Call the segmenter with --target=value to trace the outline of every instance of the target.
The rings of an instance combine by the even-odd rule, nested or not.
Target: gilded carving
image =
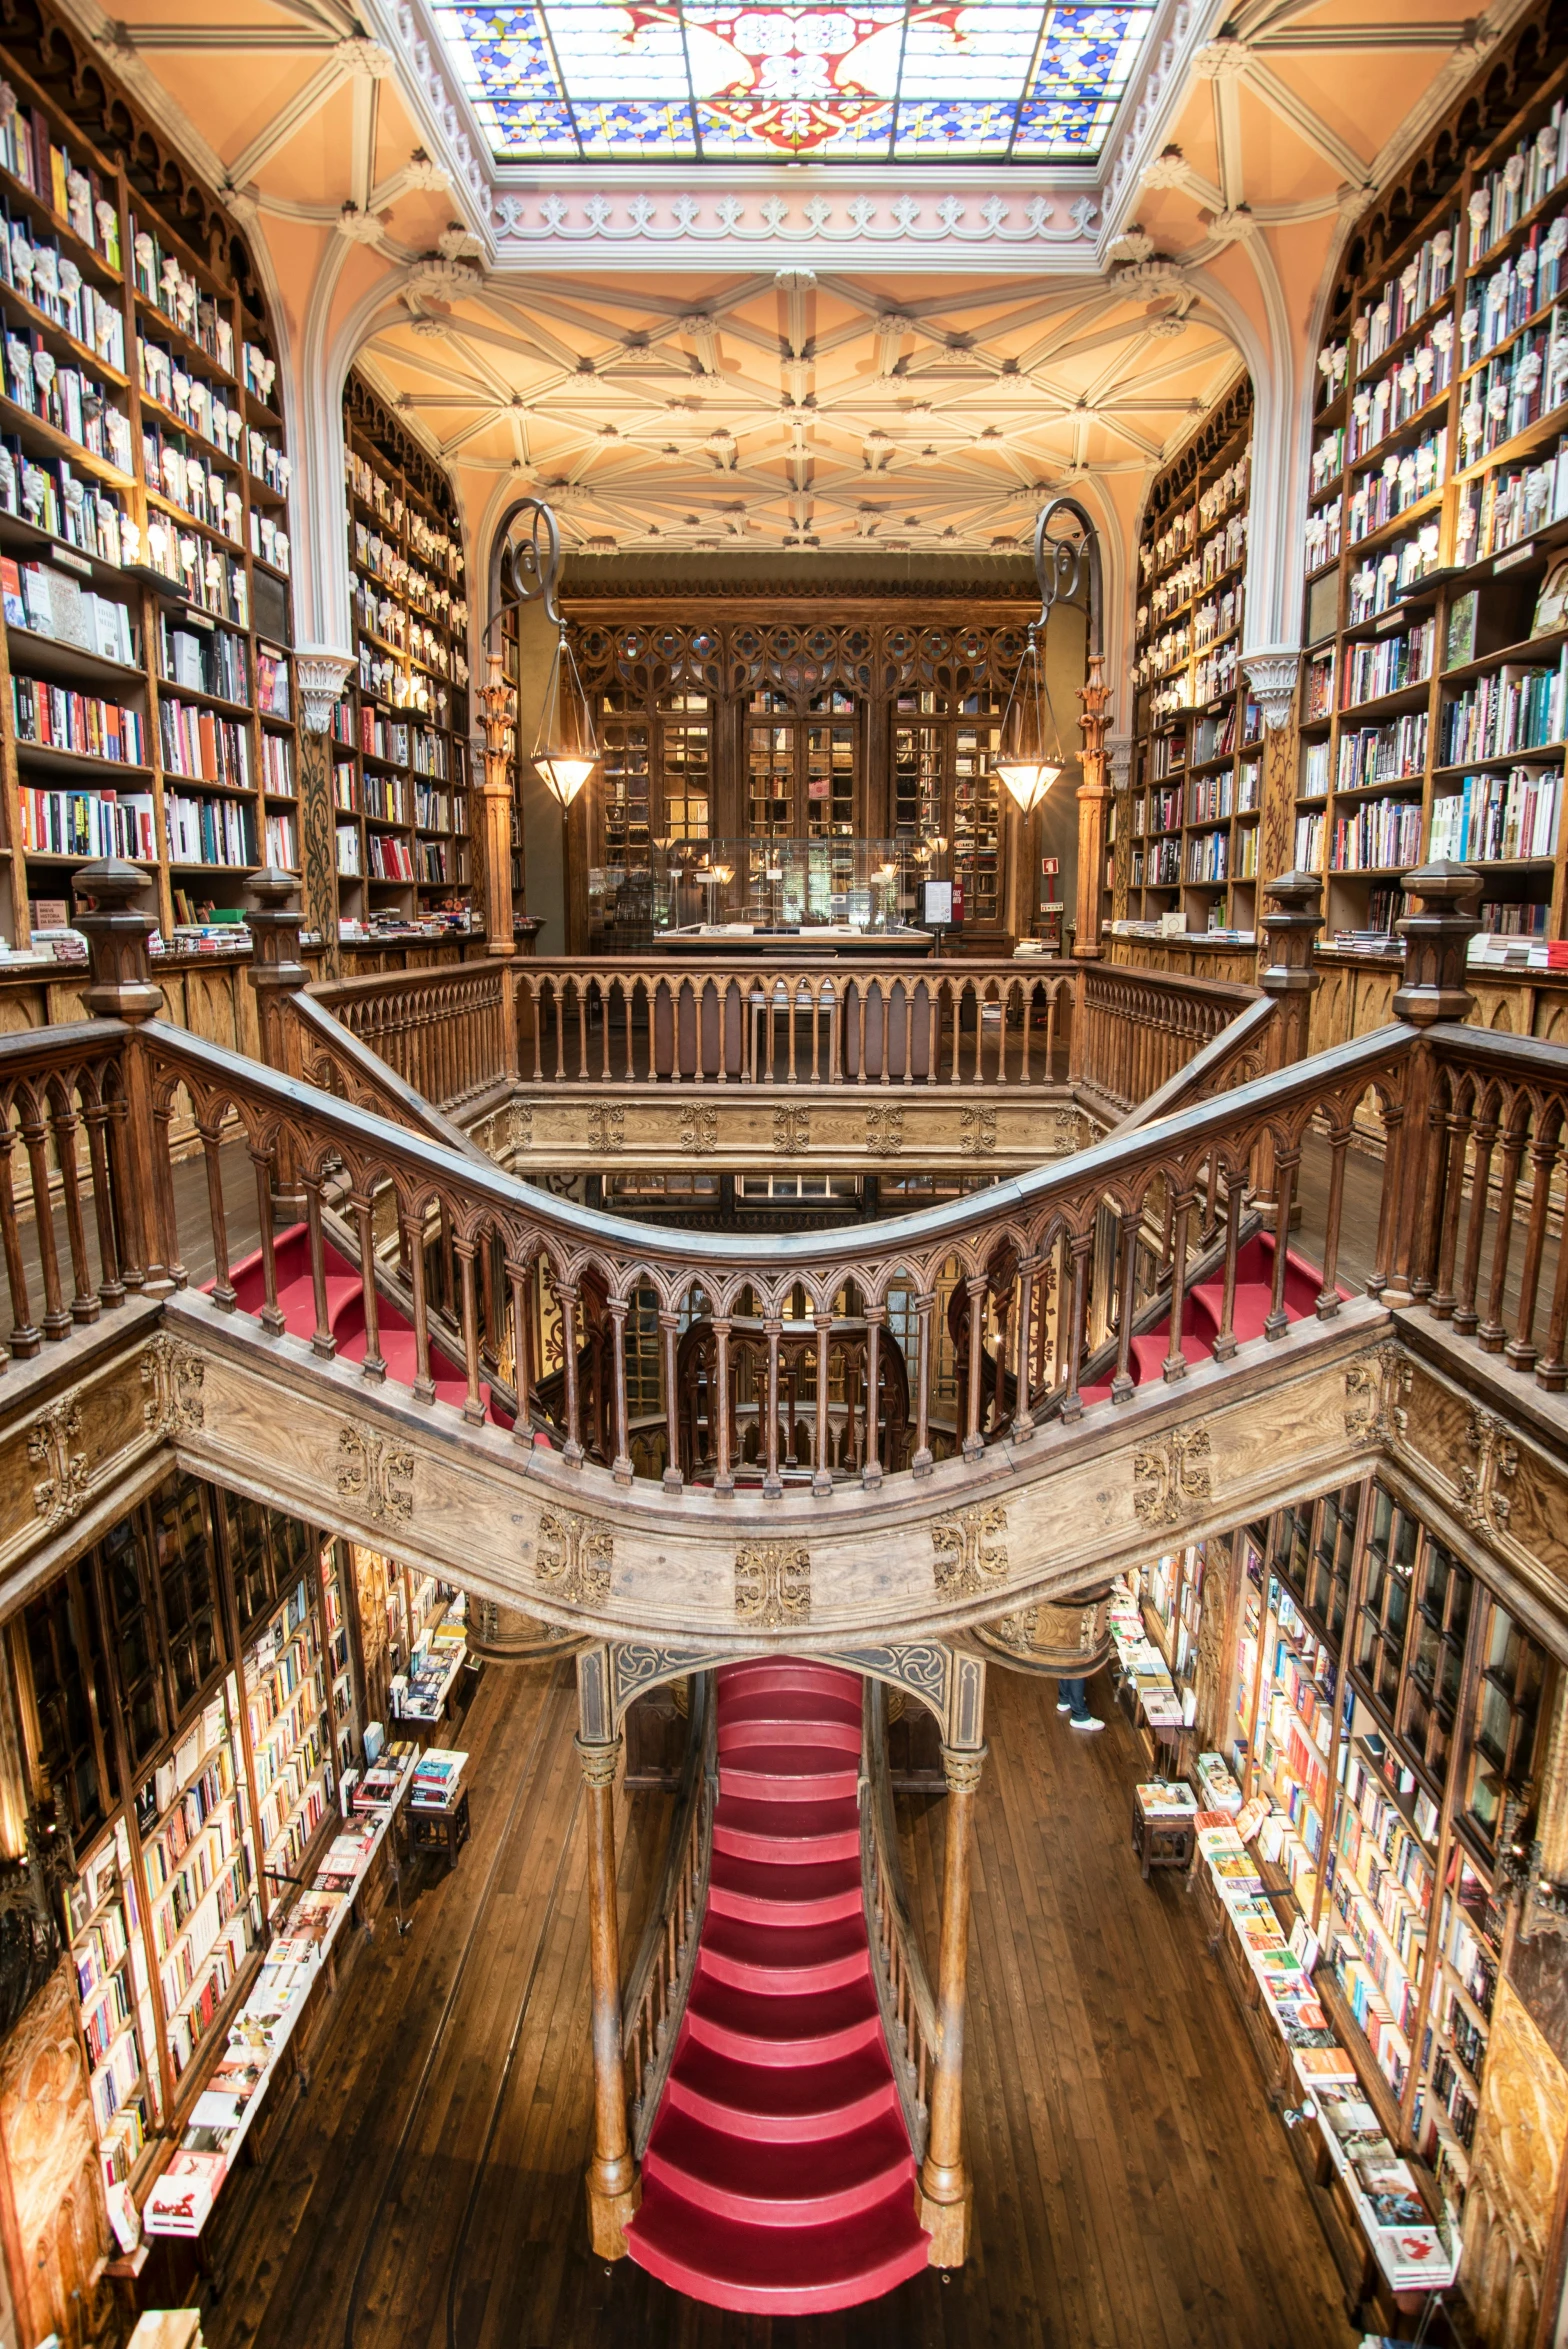
[[[1498,1534],[1507,1531],[1513,1501],[1500,1487],[1516,1478],[1519,1462],[1518,1450],[1502,1421],[1487,1413],[1474,1409],[1469,1414],[1463,1451],[1456,1445],[1450,1453],[1457,1466],[1461,1513],[1473,1531]],[[1472,1464],[1464,1463],[1464,1450],[1477,1456]]]
[[[1385,1339],[1346,1367],[1344,1425],[1347,1438],[1353,1442],[1389,1443],[1406,1432],[1409,1415],[1398,1398],[1410,1394],[1413,1377],[1412,1368],[1395,1340]]]
[[[687,1103],[682,1105],[680,1114],[679,1139],[681,1148],[691,1156],[710,1156],[718,1147],[718,1111],[712,1106]]]
[[[1555,2209],[1565,2141],[1568,2137],[1568,2076],[1505,1976],[1497,1986],[1471,2162],[1462,2281],[1482,2341],[1502,2342],[1517,2269],[1524,2269],[1537,2302]]]
[[[369,1429],[343,1427],[339,1434],[335,1482],[339,1496],[375,1521],[403,1525],[412,1518],[415,1459],[412,1449]]]
[[[773,1142],[775,1154],[786,1157],[801,1155],[810,1148],[810,1110],[804,1105],[779,1104],[773,1108]]]
[[[1207,1428],[1175,1430],[1158,1443],[1135,1451],[1133,1465],[1133,1508],[1139,1523],[1149,1527],[1172,1527],[1197,1515],[1212,1502],[1211,1447]]]
[[[1086,1672],[1096,1668],[1107,1651],[1107,1603],[1103,1601],[1041,1601],[1002,1616],[978,1628],[981,1638],[1035,1669],[1048,1672]]]
[[[602,1155],[617,1155],[624,1147],[625,1110],[621,1104],[593,1104],[588,1111],[588,1145],[591,1150]]]
[[[970,1596],[1007,1579],[1009,1561],[1005,1538],[1008,1520],[1005,1504],[987,1503],[939,1516],[930,1525],[936,1591],[945,1596]]]
[[[901,1155],[904,1144],[904,1110],[898,1105],[872,1105],[867,1107],[865,1115],[865,1148],[871,1154],[892,1157]]]
[[[960,1147],[965,1154],[973,1156],[984,1155],[994,1151],[996,1146],[996,1112],[991,1107],[965,1107],[960,1114]]]
[[[143,1406],[143,1424],[149,1433],[157,1436],[200,1431],[204,1424],[204,1400],[205,1359],[195,1347],[167,1333],[160,1333],[151,1340],[141,1359],[141,1381],[150,1392]]]
[[[80,1404],[74,1400],[61,1400],[48,1407],[27,1431],[27,1449],[30,1466],[47,1471],[33,1486],[34,1509],[50,1532],[73,1521],[87,1504],[89,1485],[86,1451],[75,1449],[82,1432]]]
[[[613,1538],[610,1528],[567,1510],[548,1510],[540,1517],[536,1561],[539,1580],[551,1593],[568,1602],[587,1605],[602,1604],[610,1597]]]
[[[747,1543],[737,1548],[734,1566],[736,1619],[752,1628],[776,1628],[810,1620],[810,1559],[808,1545],[799,1541],[779,1540]]]

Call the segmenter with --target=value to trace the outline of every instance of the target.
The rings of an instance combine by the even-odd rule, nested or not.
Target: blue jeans
[[[1087,1719],[1089,1712],[1086,1689],[1086,1678],[1061,1678],[1058,1682],[1058,1701],[1069,1705],[1073,1720]]]

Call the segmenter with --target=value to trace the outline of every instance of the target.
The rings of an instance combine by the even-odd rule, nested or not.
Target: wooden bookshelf
[[[446,478],[361,379],[351,378],[345,397],[350,571],[358,669],[338,707],[330,739],[340,915],[370,924],[377,915],[405,917],[468,903],[470,894],[468,605],[460,523]]]
[[[1180,912],[1186,931],[1235,930],[1250,937],[1256,928],[1263,759],[1261,716],[1248,694],[1240,663],[1251,473],[1252,395],[1244,376],[1154,482],[1139,536],[1132,783],[1116,822],[1128,826],[1126,920],[1151,923]]]
[[[1331,330],[1320,354],[1308,544],[1295,862],[1325,873],[1328,934],[1386,934],[1404,909],[1400,873],[1434,855],[1474,864],[1485,875],[1481,917],[1488,932],[1540,940],[1564,936],[1563,740],[1568,693],[1568,609],[1542,608],[1542,589],[1568,540],[1568,63],[1534,55],[1506,118],[1461,145],[1442,131],[1447,168],[1426,170],[1420,207],[1389,202],[1361,225],[1330,308]]]
[[[5,646],[0,658],[0,936],[17,945],[30,937],[29,904],[72,907],[71,875],[92,857],[121,852],[148,869],[166,939],[182,916],[242,905],[246,876],[264,861],[297,870],[299,829],[286,510],[290,470],[266,317],[239,243],[212,198],[121,154],[107,154],[69,110],[71,79],[46,90],[8,48],[0,63],[17,105],[0,130],[0,333],[0,558],[5,559]],[[116,118],[140,121],[133,100],[115,89]]]

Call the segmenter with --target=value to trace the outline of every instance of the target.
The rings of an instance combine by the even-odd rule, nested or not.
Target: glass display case
[[[651,865],[637,870],[611,864],[589,870],[590,935],[606,948],[680,934],[776,935],[829,930],[873,939],[910,933],[918,905],[918,883],[928,870],[908,840],[813,838],[673,839],[653,843]]]

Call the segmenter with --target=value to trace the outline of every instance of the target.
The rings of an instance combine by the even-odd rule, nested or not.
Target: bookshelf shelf
[[[1519,767],[1550,768],[1557,783],[1552,853],[1477,857],[1500,893],[1482,915],[1536,941],[1563,936],[1565,885],[1560,801],[1568,700],[1568,578],[1554,578],[1557,554],[1568,545],[1568,133],[1563,101],[1568,72],[1561,66],[1538,80],[1527,103],[1484,144],[1461,150],[1434,175],[1436,197],[1385,246],[1381,213],[1352,247],[1360,274],[1346,273],[1331,300],[1313,445],[1322,455],[1310,530],[1331,510],[1335,484],[1325,474],[1339,449],[1339,555],[1309,573],[1304,618],[1308,678],[1303,687],[1297,849],[1314,849],[1329,883],[1329,931],[1368,939],[1387,934],[1404,909],[1396,868],[1381,860],[1353,870],[1335,850],[1336,836],[1378,793],[1340,759],[1353,730],[1425,716],[1425,742],[1410,738],[1401,774],[1378,787],[1421,809],[1414,861],[1456,854],[1452,801],[1497,806],[1490,786]],[[1313,708],[1311,670],[1326,655],[1345,690],[1352,661],[1388,632],[1430,629],[1430,654],[1402,687],[1328,711]],[[1355,487],[1378,477],[1385,459],[1410,464],[1419,446],[1437,477],[1399,513],[1352,540]],[[1498,750],[1497,727],[1546,734],[1547,740]],[[1455,725],[1476,750],[1466,758],[1453,746]],[[1404,322],[1412,287],[1424,307]],[[1528,722],[1516,723],[1513,703],[1530,706]],[[1519,192],[1532,199],[1514,218]]]
[[[180,197],[96,145],[86,110],[77,121],[66,89],[45,91],[8,48],[0,62],[18,104],[0,130],[0,192],[10,229],[0,241],[0,320],[6,338],[0,396],[0,557],[12,690],[0,697],[0,827],[11,873],[0,886],[0,940],[25,946],[32,929],[72,919],[71,870],[94,855],[128,851],[152,874],[158,923],[166,941],[213,909],[238,907],[246,875],[264,860],[297,866],[295,821],[266,815],[293,795],[293,721],[264,707],[259,651],[286,665],[291,638],[285,510],[289,467],[282,424],[246,387],[275,375],[266,320],[237,240],[201,252],[180,232]],[[28,680],[120,700],[138,722],[147,747],[134,763],[100,762],[24,739],[15,688]],[[243,830],[224,856],[200,855],[172,829],[175,801],[239,811]],[[211,632],[215,625],[234,643],[226,676],[203,676],[166,658],[162,631]],[[164,731],[171,709],[221,725],[231,737],[221,753],[181,756]],[[34,789],[93,800],[45,826],[25,817],[21,797]],[[106,94],[130,126],[139,121],[134,99],[110,80]],[[264,743],[287,753],[281,766],[262,756]],[[128,793],[141,803],[122,817],[115,807]]]

